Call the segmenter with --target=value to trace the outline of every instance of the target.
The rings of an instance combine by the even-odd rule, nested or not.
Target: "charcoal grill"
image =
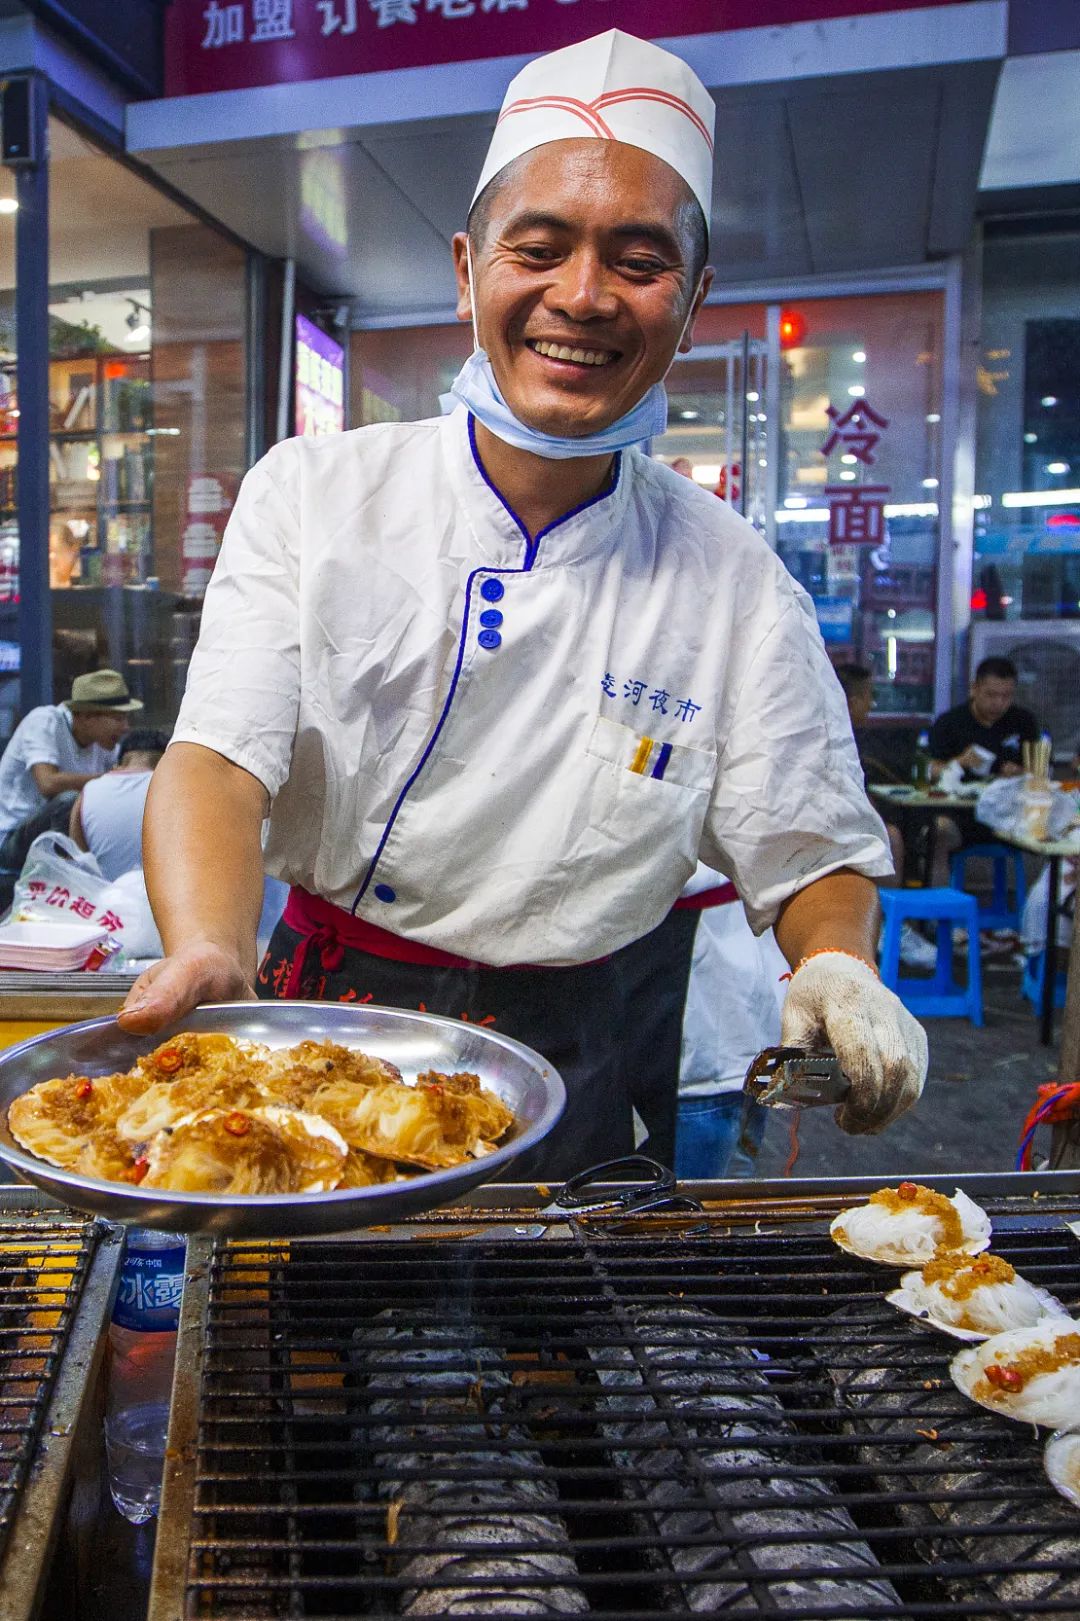
[[[946,1369],[957,1346],[880,1303],[896,1274],[841,1254],[827,1238],[827,1223],[852,1194],[808,1185],[690,1185],[705,1215],[555,1220],[542,1211],[547,1190],[511,1189],[522,1207],[452,1211],[334,1240],[192,1240],[149,1620],[321,1618],[586,1614],[598,1621],[736,1614],[812,1619],[1080,1616],[1080,1516],[1052,1492],[1041,1470],[1042,1434],[957,1402]],[[1064,1223],[1080,1215],[1080,1178],[966,1178],[994,1218],[996,1250],[1075,1309],[1080,1305],[1080,1244]],[[734,1429],[717,1416],[734,1405],[743,1415]]]
[[[76,1443],[89,1417],[90,1403],[121,1257],[120,1239],[89,1218],[48,1205],[33,1191],[0,1186],[0,1613],[5,1621],[28,1621],[37,1611],[58,1529]]]

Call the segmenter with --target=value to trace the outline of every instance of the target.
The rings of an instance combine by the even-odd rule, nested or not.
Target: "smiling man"
[[[757,929],[772,923],[795,972],[786,1000],[785,1038],[834,1045],[854,1082],[840,1121],[849,1130],[878,1130],[917,1097],[926,1068],[925,1036],[874,972],[875,877],[891,870],[881,824],[865,800],[847,716],[806,599],[749,524],[641,450],[667,423],[663,379],[706,294],[713,107],[707,92],[678,57],[614,31],[532,63],[511,83],[467,222],[453,243],[461,319],[472,320],[476,344],[440,419],[279,445],[245,479],[212,582],[175,740],[153,780],[145,836],[146,873],[168,957],[136,983],[121,1021],[148,1031],[203,1001],[258,994],[386,1003],[475,1020],[533,1045],[564,1074],[570,1097],[565,1120],[523,1171],[552,1177],[633,1148],[631,1082],[623,1056],[643,1008],[622,1005],[618,953],[660,924],[700,858],[732,878]],[[253,952],[262,886],[261,820],[269,813],[266,867],[292,886],[288,907],[258,971]]]

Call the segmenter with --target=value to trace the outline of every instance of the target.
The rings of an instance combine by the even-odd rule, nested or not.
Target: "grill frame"
[[[27,1248],[36,1248],[39,1231],[42,1248],[56,1255],[58,1245],[66,1251],[76,1243],[64,1235],[78,1231],[81,1237],[75,1275],[64,1293],[63,1318],[46,1353],[52,1365],[42,1379],[33,1422],[22,1429],[27,1443],[21,1481],[15,1488],[9,1524],[0,1526],[0,1613],[5,1621],[32,1621],[43,1597],[53,1550],[61,1528],[64,1495],[72,1474],[73,1463],[92,1417],[94,1396],[122,1259],[122,1231],[59,1207],[35,1190],[0,1186],[0,1244],[17,1241],[6,1236],[20,1228],[27,1236]],[[6,1315],[0,1294],[0,1322]]]
[[[253,1267],[273,1251],[273,1243],[223,1244],[201,1237],[189,1241],[188,1278],[182,1310],[169,1444],[148,1621],[177,1621],[182,1615],[271,1614],[269,1609],[226,1611],[210,1604],[202,1611],[186,1607],[191,1546],[213,1540],[199,1535],[195,1518],[200,1424],[206,1415],[202,1402],[202,1370],[213,1363],[215,1352],[206,1335],[214,1269],[230,1256],[248,1256]],[[317,1254],[327,1266],[336,1246],[375,1245],[374,1264],[385,1264],[388,1246],[435,1243],[429,1254],[440,1259],[439,1239],[457,1251],[474,1247],[481,1256],[488,1245],[520,1242],[522,1265],[527,1265],[531,1239],[568,1245],[567,1255],[580,1261],[598,1247],[629,1255],[636,1246],[662,1255],[660,1245],[692,1230],[701,1218],[680,1216],[554,1218],[542,1212],[546,1190],[529,1187],[486,1189],[485,1206],[437,1212],[378,1233],[369,1231],[316,1240],[279,1241],[282,1248],[294,1246],[299,1259]],[[744,1184],[700,1184],[687,1187],[711,1207],[707,1219],[710,1237],[746,1243],[753,1235],[767,1241],[792,1235],[821,1240],[821,1225],[852,1199],[851,1179],[842,1184],[834,1180],[791,1196],[789,1184],[758,1184],[757,1196],[743,1194]],[[995,1230],[1007,1250],[1010,1237],[1060,1236],[1062,1218],[1080,1217],[1080,1174],[1045,1173],[1042,1177],[964,1177],[965,1190],[988,1197],[987,1181],[1005,1207],[994,1212]],[[1008,1605],[944,1608],[937,1601],[908,1601],[896,1614],[914,1617],[1017,1615]],[[686,1610],[660,1605],[659,1594],[671,1585],[671,1574],[659,1570],[641,1577],[648,1591],[658,1593],[657,1608],[631,1606],[609,1613],[624,1616],[686,1615]],[[265,1538],[284,1537],[289,1526],[291,1568],[299,1568],[297,1518],[282,1501],[275,1509]],[[1080,1611],[1033,1606],[1030,1615],[1075,1615]],[[879,1295],[891,1287],[897,1272],[881,1268]],[[287,1596],[281,1615],[308,1615],[302,1603],[289,1608],[287,1587],[280,1590]],[[893,1529],[893,1540],[911,1544],[917,1539],[912,1531]],[[955,1178],[926,1178],[927,1183],[952,1191]],[[871,1192],[882,1184],[880,1178],[861,1178],[861,1191]],[[341,1614],[367,1614],[354,1587],[353,1607]],[[935,1341],[947,1361],[958,1342]],[[236,1510],[236,1522],[241,1527],[253,1517],[251,1511]],[[861,1265],[845,1258],[836,1263],[848,1270]],[[369,1611],[380,1617],[394,1613],[393,1607]],[[851,1464],[869,1482],[868,1467]],[[1066,1300],[1080,1305],[1080,1296],[1067,1291]],[[788,1613],[765,1606],[761,1614]],[[872,1483],[857,1489],[872,1495]],[[610,1612],[593,1610],[598,1621]],[[832,1461],[823,1472],[837,1473]]]

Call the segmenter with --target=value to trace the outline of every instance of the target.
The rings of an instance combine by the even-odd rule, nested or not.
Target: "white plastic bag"
[[[764,1048],[780,1041],[780,1010],[787,988],[780,978],[790,970],[770,930],[757,939],[750,929],[742,904],[735,902],[703,910],[698,927],[684,1018],[680,1075],[680,1095],[687,1096],[741,1089],[748,1064]]]
[[[996,779],[984,789],[976,804],[975,813],[977,819],[998,834],[1023,834],[1025,830],[1024,802],[1029,786],[1028,778],[1021,776]],[[1050,801],[1047,814],[1047,837],[1052,840],[1062,837],[1077,814],[1075,799],[1056,783],[1049,783]]]
[[[96,924],[110,933],[129,957],[162,956],[162,947],[150,910],[142,873],[137,869],[110,883],[93,856],[80,850],[66,834],[46,831],[33,841],[15,886],[11,915],[12,921],[28,921]]]

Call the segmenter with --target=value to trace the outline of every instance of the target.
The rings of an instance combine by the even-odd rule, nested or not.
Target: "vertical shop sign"
[[[232,503],[223,479],[214,475],[196,475],[188,479],[186,520],[182,535],[182,565],[181,594],[187,598],[199,598],[205,593],[219,552],[228,516]]]
[[[825,486],[824,493],[829,505],[829,546],[878,545],[885,539],[885,504],[892,487],[881,484],[858,484],[851,482]],[[820,450],[826,458],[842,446],[845,459],[868,467],[874,465],[876,449],[889,425],[889,419],[876,410],[865,397],[857,399],[843,412],[830,403],[825,412],[832,425]]]
[[[302,315],[296,318],[296,355],[295,430],[298,436],[321,436],[341,432],[344,427],[344,352],[342,347]]]

